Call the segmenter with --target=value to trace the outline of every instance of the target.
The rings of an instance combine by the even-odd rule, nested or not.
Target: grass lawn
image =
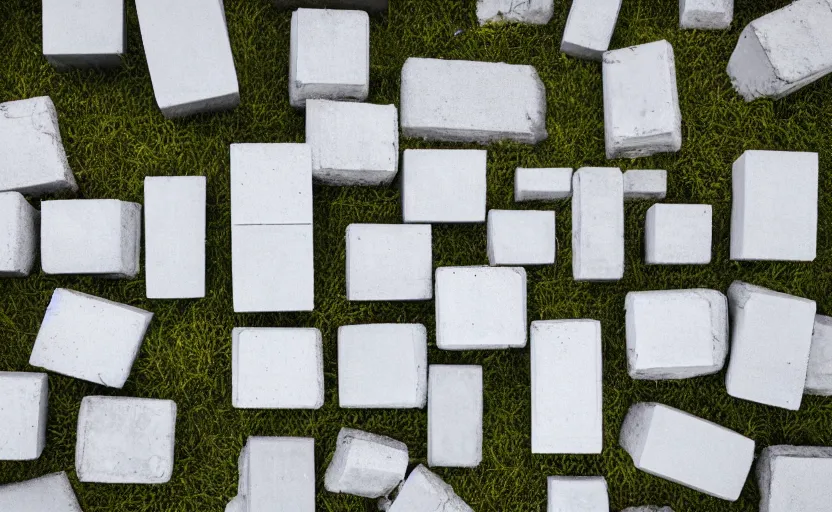
[[[341,426],[357,427],[394,437],[409,445],[412,462],[426,462],[426,411],[341,410],[337,405],[336,331],[340,325],[379,322],[419,322],[428,326],[430,363],[470,363],[484,366],[484,460],[478,468],[437,470],[476,511],[545,511],[547,475],[606,475],[612,510],[643,504],[669,504],[677,511],[757,511],[758,491],[751,477],[739,501],[728,503],[636,471],[616,440],[623,417],[632,402],[658,401],[696,414],[756,439],[759,449],[772,444],[832,445],[832,400],[808,396],[797,413],[734,399],[725,394],[724,374],[675,382],[636,382],[628,377],[625,364],[624,295],[631,290],[707,287],[724,291],[735,278],[817,300],[819,313],[832,314],[832,81],[827,77],[784,100],[746,103],[734,92],[724,70],[742,27],[753,19],[789,3],[785,0],[737,0],[733,29],[721,32],[679,31],[676,0],[625,0],[612,44],[613,49],[667,38],[675,49],[684,138],[680,153],[633,160],[606,161],[604,151],[601,69],[599,63],[567,58],[558,49],[570,2],[557,0],[555,19],[546,26],[477,26],[474,0],[392,0],[389,14],[371,18],[371,103],[398,103],[401,66],[411,56],[534,64],[547,87],[549,139],[535,146],[507,143],[488,146],[488,208],[526,208],[513,203],[513,172],[516,166],[613,166],[669,170],[669,202],[714,205],[714,259],[705,267],[648,267],[643,264],[643,222],[649,202],[626,204],[626,272],[623,281],[606,285],[572,281],[569,201],[541,206],[558,210],[558,266],[529,269],[529,319],[597,318],[603,325],[605,450],[601,456],[533,456],[530,451],[529,351],[441,352],[435,347],[433,302],[352,304],[345,299],[345,228],[355,222],[397,223],[402,219],[397,188],[315,188],[316,311],[304,314],[233,314],[231,295],[229,143],[304,141],[304,116],[289,107],[287,89],[290,13],[277,11],[268,0],[225,0],[227,17],[243,103],[234,111],[173,121],[164,120],[155,104],[132,0],[128,2],[128,51],[123,68],[110,72],[78,71],[58,75],[41,55],[40,1],[3,0],[0,5],[0,102],[50,94],[58,110],[64,143],[83,198],[113,198],[142,202],[145,175],[208,175],[207,297],[202,300],[146,300],[143,276],[131,281],[36,274],[26,279],[0,279],[0,370],[32,371],[27,361],[43,314],[55,287],[68,287],[153,311],[156,315],[126,386],[119,391],[50,373],[50,412],[46,450],[36,462],[0,462],[0,484],[66,469],[85,512],[220,511],[237,490],[237,456],[248,435],[315,437],[319,511],[365,511],[371,502],[325,492],[321,482]],[[818,151],[821,160],[819,253],[813,264],[731,262],[728,257],[732,162],[746,149]],[[74,475],[75,429],[80,400],[91,394],[167,398],[178,403],[175,469],[171,483],[159,486],[79,484]],[[314,326],[324,332],[326,403],[319,411],[244,411],[231,408],[231,329],[236,326]],[[434,227],[435,266],[488,264],[484,225]],[[402,139],[401,148],[463,146]]]

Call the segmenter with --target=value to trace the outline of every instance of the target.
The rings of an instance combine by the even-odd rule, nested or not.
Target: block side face
[[[733,18],[734,0],[680,0],[680,28],[687,29],[721,30],[729,28]]]
[[[482,368],[478,366],[463,366],[431,365],[429,372],[428,415],[428,459],[431,467],[477,467],[482,460]]]
[[[119,56],[124,52],[125,28],[125,12],[123,0],[89,0],[82,2],[63,2],[59,0],[44,0],[42,4],[43,54],[47,56],[56,55],[112,55]]]
[[[9,277],[28,276],[34,264],[38,247],[39,233],[39,212],[31,206],[19,192],[1,192],[0,197],[0,276]]]
[[[402,198],[403,219],[405,223],[480,223],[486,221],[487,153],[482,150],[405,150],[403,159]]]
[[[576,280],[617,280],[624,276],[624,246],[623,181],[622,173],[616,168],[585,168],[577,170],[573,178],[573,237],[573,275]]]
[[[817,315],[815,321],[806,380],[805,393],[823,396],[832,396],[832,317]]]
[[[552,18],[554,11],[554,0],[532,0],[519,5],[509,0],[477,0],[477,16],[481,25],[489,23],[514,22],[541,25],[547,24]]]
[[[517,168],[515,172],[515,202],[534,201],[546,201],[566,199],[572,196],[572,168]]]
[[[0,372],[0,414],[4,418],[0,425],[0,436],[4,441],[0,447],[0,460],[33,460],[39,458],[45,446],[45,435],[47,423],[48,384],[46,374],[21,372]]]
[[[654,200],[665,199],[667,192],[667,170],[627,170],[623,176],[624,194],[625,200],[651,199]]]
[[[8,484],[0,486],[0,508],[11,511],[22,510],[29,512],[82,512],[69,480],[65,472],[60,472],[25,481]]]
[[[608,49],[615,27],[622,2],[618,0],[603,0],[599,2],[584,0],[573,1],[567,20],[561,45],[561,51],[575,57],[596,60],[600,60],[603,53]]]
[[[248,492],[246,496],[249,510],[263,509],[267,510],[275,508],[300,512],[315,512],[315,476],[314,439],[307,438],[252,437],[248,442],[249,459]]]

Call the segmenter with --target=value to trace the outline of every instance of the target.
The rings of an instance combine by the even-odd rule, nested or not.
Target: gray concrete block
[[[324,476],[324,486],[329,492],[350,494],[367,498],[377,498],[388,495],[403,481],[409,460],[407,445],[388,437],[348,428],[342,428],[339,432],[336,443],[336,450]]]
[[[0,510],[7,512],[82,512],[70,482],[65,472],[58,472],[29,480],[0,486]]]
[[[44,449],[48,412],[48,376],[44,373],[10,372],[0,372],[0,434],[0,460],[34,460],[40,457]]]
[[[734,5],[734,0],[679,0],[680,20],[680,28],[687,29],[723,30],[729,28],[733,19]]]
[[[121,58],[126,46],[125,11],[124,0],[86,0],[82,2],[70,2],[63,0],[42,0],[43,55],[59,71],[77,68],[95,68],[115,67],[121,65]]]
[[[827,396],[832,396],[832,317],[817,315],[815,320],[804,394]]]
[[[507,22],[514,22],[539,25],[545,25],[550,21],[554,13],[554,0],[528,0],[524,1],[510,0],[477,0],[477,16],[480,24]]]
[[[614,32],[622,2],[622,0],[573,0],[566,24],[560,48],[563,53],[579,58],[593,60],[601,60],[603,53],[607,51]]]
[[[647,212],[645,223],[645,260],[646,264],[671,265],[705,265],[711,263],[712,243],[712,206],[696,204],[654,204]]]
[[[429,369],[428,386],[428,464],[432,467],[477,467],[482,460],[483,420],[483,383],[481,366],[446,365],[431,365]]]
[[[624,271],[624,216],[623,177],[619,168],[580,168],[573,176],[572,223],[572,262],[574,280],[604,281],[622,279]]]
[[[760,503],[759,512],[827,512],[832,502],[832,488],[829,484],[832,479],[832,447],[776,445],[764,448],[759,457],[756,469],[758,486],[760,490]]]
[[[40,213],[27,202],[23,195],[18,192],[0,192],[0,277],[24,277],[29,275],[37,255],[39,243],[39,231]]]
[[[454,512],[473,512],[472,508],[467,505],[454,491],[451,486],[446,483],[438,476],[430,471],[422,465],[418,465],[408,476],[392,504],[387,512],[422,512],[431,511]]]
[[[536,201],[550,201],[570,198],[572,194],[572,168],[517,168],[515,172],[515,202]]]
[[[624,173],[624,200],[661,200],[665,198],[667,194],[667,170],[629,170]]]

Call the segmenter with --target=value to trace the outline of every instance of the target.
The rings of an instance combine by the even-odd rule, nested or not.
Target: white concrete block
[[[45,438],[48,415],[48,376],[44,373],[10,372],[0,372],[0,437],[3,441],[0,445],[0,460],[34,460],[39,458],[45,446]]]
[[[240,487],[238,492],[243,499],[249,512],[265,511],[282,512],[315,512],[315,477],[314,438],[282,437],[249,437],[246,445],[240,454]]]
[[[403,136],[432,140],[488,143],[503,140],[511,140],[523,143],[535,144],[547,138],[546,121],[546,94],[545,87],[533,66],[482,62],[415,58],[411,57],[405,63],[402,70],[401,91],[401,127]]]
[[[780,445],[763,448],[757,463],[757,479],[761,497],[759,512],[824,512],[829,510],[832,499],[832,488],[829,484],[832,479],[832,448],[815,446],[797,446]]]
[[[818,154],[806,152],[746,151],[733,165],[733,192],[731,226],[731,259],[743,260],[814,261],[817,250],[818,193]]]
[[[136,5],[143,44],[157,104],[165,117],[170,118],[230,109],[236,107],[240,101],[238,84],[222,1],[178,0],[172,3],[167,0],[137,0]]]
[[[832,396],[832,317],[817,315],[815,320],[804,394],[826,396]]]
[[[325,473],[324,484],[327,491],[350,494],[367,498],[376,498],[388,495],[392,491],[403,481],[409,460],[407,445],[388,437],[343,427],[338,435],[335,453]]]
[[[515,22],[539,25],[545,25],[550,21],[554,13],[554,0],[530,0],[518,2],[514,0],[477,0],[477,17],[481,25],[494,22]]]
[[[742,490],[754,458],[754,441],[726,428],[676,409],[661,404],[644,402],[633,405],[626,416],[622,428],[619,441],[621,445],[632,457],[635,467],[650,474],[724,500],[736,501]]]
[[[828,30],[832,22],[832,3],[828,0],[798,0],[751,22],[743,31],[727,66],[727,72],[737,92],[748,102],[761,97],[782,98],[823,77],[832,71],[832,31]]]
[[[680,28],[687,29],[723,30],[729,28],[733,18],[734,4],[734,0],[679,0],[680,18]]]
[[[311,311],[314,307],[313,225],[246,225],[232,227],[232,271],[234,312],[268,312]]]
[[[324,403],[323,351],[321,331],[313,328],[235,328],[232,332],[232,403],[235,408],[252,409],[319,409]]]
[[[432,511],[453,512],[473,512],[472,508],[467,505],[453,490],[451,486],[446,483],[438,476],[420,464],[408,476],[388,512],[417,512]]]
[[[13,483],[0,486],[0,510],[12,512],[82,512],[69,480],[65,472],[60,472],[25,481]]]
[[[556,255],[555,211],[507,210],[490,210],[488,214],[487,237],[487,247],[490,265],[549,265],[555,263]]]
[[[609,512],[609,500],[606,479],[602,477],[574,477],[552,476],[547,478],[548,497],[547,512]]]
[[[123,0],[86,0],[82,2],[68,2],[64,0],[42,0],[43,54],[49,62],[59,70],[93,67],[113,67],[121,65],[121,56],[125,51],[126,39],[125,26],[126,14]]]
[[[517,168],[515,172],[515,202],[536,201],[548,201],[571,198],[572,194],[572,176],[573,170],[569,168]]]
[[[67,289],[57,288],[54,292],[43,319],[29,361],[30,365],[109,387],[122,388],[128,377],[153,315],[149,312],[127,305]]]
[[[83,398],[78,419],[75,465],[78,478],[82,482],[147,484],[160,484],[168,482],[172,476],[174,461],[175,427],[177,410],[176,403],[170,400],[164,400],[124,397],[88,396]]]
[[[605,281],[622,279],[624,271],[624,228],[623,177],[619,168],[581,168],[573,175],[572,230],[573,275],[575,280]]]
[[[236,496],[227,504],[225,508],[225,512],[248,512],[247,503],[245,498],[241,496]]]
[[[607,51],[614,32],[622,2],[622,0],[573,0],[564,31],[560,49],[564,53],[581,59],[601,60],[603,53]]]
[[[816,308],[816,302],[736,281],[729,288],[728,294],[731,318],[731,354],[726,377],[727,394],[735,397],[791,410],[798,410],[802,399],[807,372]]]
[[[651,380],[680,379],[716,373],[723,368],[727,356],[729,330],[727,297],[718,291],[702,289],[632,292],[626,295],[626,332],[628,371],[632,379]]]
[[[562,321],[536,321],[531,323],[531,335],[532,453],[585,454],[601,454],[603,440],[601,323],[594,320],[566,320]]]
[[[437,347],[444,350],[467,350],[521,348],[527,345],[527,281],[525,269],[517,267],[475,267],[441,267],[436,270],[435,299]]]
[[[481,366],[444,365],[431,365],[429,371],[428,416],[428,464],[432,467],[477,467],[482,459],[483,382]]]
[[[40,213],[31,206],[19,192],[0,192],[0,277],[24,277],[29,275],[33,266],[38,250]]]
[[[0,192],[17,191],[27,195],[39,196],[64,191],[74,191],[78,189],[73,173],[69,166],[60,134],[57,111],[50,97],[44,96],[0,103]]]
[[[668,506],[651,506],[647,506],[629,507],[620,512],[674,512],[672,508]]]
[[[395,105],[380,105],[322,100],[308,100],[306,106],[306,142],[311,147],[313,179],[323,184],[347,186],[358,185],[365,186],[386,185],[392,182],[398,172],[398,149],[399,145],[398,114]]]
[[[608,159],[642,157],[660,153],[680,151],[682,142],[681,117],[678,96],[674,52],[672,46],[666,40],[606,52],[603,57],[603,77],[606,154]]]
[[[350,224],[346,231],[346,293],[349,301],[377,301],[430,300],[433,296],[433,283],[432,230],[430,225],[372,224]]]
[[[486,220],[487,154],[486,150],[449,150],[405,150],[403,156],[401,191],[403,217],[404,223],[482,223]]]
[[[624,186],[624,200],[638,200],[642,199],[651,200],[661,200],[665,198],[667,194],[667,170],[628,170],[623,174]]]
[[[45,201],[41,202],[41,267],[45,274],[91,274],[105,277],[132,279],[138,274],[141,243],[141,204],[107,199]]]
[[[673,265],[704,265],[711,262],[712,244],[712,206],[699,204],[656,204],[648,209],[645,224],[645,263],[650,264]]]
[[[388,7],[388,0],[274,0],[274,4],[279,8],[286,9],[294,9],[300,7],[324,8],[331,9],[358,9],[365,10],[371,13],[376,13],[386,11]]]

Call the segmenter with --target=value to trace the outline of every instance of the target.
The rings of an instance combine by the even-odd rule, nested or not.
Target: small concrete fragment
[[[395,489],[404,479],[409,459],[407,445],[388,437],[343,427],[338,435],[335,453],[325,473],[324,486],[329,492],[350,494],[367,498],[378,498],[387,495]]]
[[[11,512],[83,512],[78,502],[70,482],[65,472],[58,472],[29,480],[0,486],[0,510]]]
[[[274,0],[275,6],[280,9],[296,9],[301,7],[335,9],[361,9],[373,14],[386,11],[388,7],[388,0]]]
[[[439,365],[433,364],[429,370],[428,417],[428,464],[432,467],[477,467],[482,459],[483,382],[481,366]]]
[[[538,201],[551,201],[570,198],[572,194],[572,176],[573,170],[569,168],[517,168],[515,172],[515,202]]]
[[[680,18],[680,28],[685,29],[724,30],[729,28],[733,19],[734,5],[734,0],[679,0]]]
[[[604,281],[622,279],[624,271],[624,218],[623,177],[619,168],[581,168],[573,175],[572,230],[573,275],[575,280]]]
[[[490,266],[500,265],[550,265],[555,263],[556,255],[555,211],[509,210],[490,210],[488,214],[487,237],[487,248]]]
[[[48,414],[48,376],[44,373],[10,372],[0,372],[0,437],[3,441],[0,445],[0,460],[8,461],[34,460],[39,458],[45,446],[45,438]],[[2,502],[2,490],[0,490],[0,502]]]
[[[712,206],[695,204],[654,204],[647,212],[645,224],[645,262],[649,264],[670,265],[704,265],[711,262],[712,244]]]
[[[530,0],[518,2],[514,0],[477,0],[477,15],[480,25],[484,25],[488,23],[507,22],[514,22],[538,25],[545,25],[550,21],[554,13],[554,0]]]
[[[420,464],[410,473],[387,512],[419,512],[432,511],[453,512],[473,512],[472,508],[467,505],[453,490],[451,486],[446,483],[438,476]]]
[[[86,0],[82,2],[68,2],[64,0],[42,0],[43,55],[59,71],[77,68],[99,68],[116,67],[121,64],[121,56],[125,52],[126,36],[125,26],[126,14],[123,0]]]
[[[547,479],[548,497],[547,512],[609,512],[609,499],[606,480],[604,477],[574,477],[552,476]]]
[[[614,32],[622,2],[622,0],[573,0],[566,24],[560,48],[563,53],[577,58],[601,61],[603,53],[607,51]]]
[[[832,488],[829,484],[832,479],[832,447],[779,445],[763,448],[757,463],[756,473],[761,496],[759,512],[827,512],[832,501]]]
[[[239,466],[240,476],[237,500],[242,502],[244,510],[251,512],[265,510],[277,512],[315,512],[315,476],[314,439],[293,437],[249,437],[239,457]]]
[[[815,320],[806,381],[804,393],[809,395],[832,396],[832,317],[817,315]]]
[[[18,192],[0,192],[0,277],[24,277],[29,275],[34,264],[38,249],[40,213],[27,202],[23,195]]]
[[[667,170],[629,170],[624,173],[623,179],[624,181],[624,200],[661,200],[665,198],[667,194]]]

